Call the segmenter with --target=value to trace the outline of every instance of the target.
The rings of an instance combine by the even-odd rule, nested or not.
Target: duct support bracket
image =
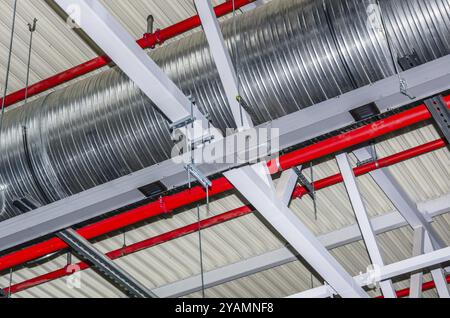
[[[196,119],[194,118],[196,117],[189,116],[179,121],[170,124],[169,128],[173,131],[187,126],[194,123]]]
[[[450,144],[450,112],[441,94],[425,101],[425,104],[432,115],[432,116],[443,135],[448,143]]]
[[[189,95],[189,99],[191,103],[190,114],[186,117],[169,125],[169,128],[172,132],[172,137],[173,141],[178,141],[180,136],[176,133],[181,133],[181,136],[186,136],[187,147],[189,151],[196,150],[194,149],[200,148],[207,143],[215,140],[216,139],[215,135],[211,133],[210,120],[210,115],[208,114],[204,116],[208,123],[208,128],[206,129],[202,128],[201,131],[195,125],[197,119],[195,115],[196,103],[195,98]],[[192,125],[192,134],[188,134],[185,132],[189,131],[188,125]]]
[[[212,182],[193,164],[189,164],[185,166],[185,169],[188,173],[190,178],[190,176],[192,176],[200,183],[203,188],[208,189],[212,186]]]

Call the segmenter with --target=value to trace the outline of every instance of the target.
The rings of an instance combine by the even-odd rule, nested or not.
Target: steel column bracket
[[[208,122],[208,127],[199,126],[198,124],[199,122],[195,115],[195,111],[197,107],[195,99],[190,95],[189,98],[191,105],[190,115],[176,122],[170,124],[169,127],[172,133],[172,141],[177,142],[182,140],[182,136],[186,136],[186,150],[191,151],[197,148],[200,148],[207,143],[215,140],[215,139],[219,140],[223,137],[217,129],[210,127],[210,116],[208,115],[204,117]],[[212,132],[211,128],[214,130]]]
[[[191,116],[189,116],[178,121],[170,124],[169,126],[170,130],[174,132],[175,131],[178,129],[185,127],[194,123],[195,122],[195,118],[190,115]]]
[[[430,112],[438,127],[441,132],[450,145],[450,111],[448,108],[446,103],[441,95],[425,100],[425,104]]]

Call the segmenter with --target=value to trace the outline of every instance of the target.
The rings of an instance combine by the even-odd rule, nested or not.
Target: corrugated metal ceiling
[[[47,3],[52,0],[18,0],[16,25],[14,41],[10,80],[8,88],[8,92],[10,93],[25,87],[27,67],[29,38],[28,23],[32,22],[34,18],[38,18],[37,30],[34,37],[32,59],[30,71],[30,84],[49,77],[95,57],[95,53],[71,28]],[[195,15],[196,11],[192,0],[156,0],[148,1],[142,0],[120,1],[103,0],[101,1],[133,37],[140,38],[146,32],[146,19],[149,14],[153,14],[155,18],[155,28],[163,28]],[[3,93],[9,45],[12,19],[13,0],[0,0],[0,88]],[[214,5],[222,4],[224,0],[213,0]]]
[[[22,88],[25,83],[28,37],[27,23],[35,17],[39,19],[33,50],[33,60],[31,70],[31,83],[35,82],[94,57],[95,53],[42,1],[19,0],[17,27],[9,92]],[[205,269],[207,271],[272,251],[285,246],[285,242],[276,236],[254,215],[249,215],[202,231]],[[116,262],[149,288],[162,286],[200,273],[198,241],[198,234],[191,235],[124,257]],[[283,297],[320,284],[301,263],[297,261],[208,289],[205,294],[209,297]],[[389,168],[400,183],[415,202],[422,202],[450,193],[450,153],[445,149]],[[160,29],[195,14],[195,10],[191,0],[151,0],[115,1],[101,0],[134,37],[139,38],[145,30],[145,18],[150,12],[156,16],[156,26]],[[318,191],[318,221],[315,220],[312,201],[307,197],[293,202],[292,209],[316,235],[327,233],[355,223],[355,219],[343,184]],[[82,289],[68,289],[65,278],[19,293],[13,297],[125,297],[121,293],[91,270],[82,272]],[[126,234],[126,242],[130,244],[179,227],[196,222],[196,210],[188,210],[169,219],[159,220],[134,229]],[[376,145],[380,158],[438,138],[437,134],[432,126],[425,126]],[[378,236],[380,244],[388,264],[411,256],[412,242],[412,231],[408,227]],[[353,276],[365,270],[369,263],[367,253],[361,241],[347,246],[334,249],[333,253]],[[368,175],[358,179],[371,216],[383,215],[394,210],[393,206]],[[0,79],[4,77],[8,44],[12,0],[0,0]],[[15,283],[61,268],[66,264],[66,257],[62,256],[46,264],[30,269],[24,269],[14,272],[13,279]],[[243,205],[236,195],[214,201],[211,205],[211,217]],[[323,178],[339,171],[333,159],[316,165],[314,171],[316,178]],[[433,225],[450,246],[450,215],[438,217]],[[96,246],[105,252],[121,247],[123,243],[123,235],[117,235],[98,242]],[[0,287],[8,286],[8,274],[0,278]],[[407,287],[408,281],[398,283],[399,288]],[[425,294],[430,297],[437,296],[433,290]],[[200,297],[200,292],[187,296]],[[203,206],[202,216],[207,217]],[[215,1],[216,5],[224,1]]]

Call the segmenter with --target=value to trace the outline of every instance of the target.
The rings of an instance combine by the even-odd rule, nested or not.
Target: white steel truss
[[[0,223],[0,251],[7,249],[88,220],[120,208],[140,201],[145,198],[138,188],[159,181],[170,189],[186,185],[186,174],[184,166],[178,162],[185,162],[191,157],[187,153],[185,158],[170,159],[161,163],[64,199],[17,217]],[[392,76],[375,83],[344,94],[338,98],[334,98],[262,125],[257,128],[271,128],[279,130],[279,149],[282,150],[354,123],[354,118],[348,113],[354,108],[374,102],[382,113],[390,109],[396,109],[412,102],[409,98],[398,91],[398,76]],[[449,89],[450,77],[450,55],[403,72],[401,76],[407,80],[411,94],[417,97],[416,101]],[[221,164],[213,165],[206,163],[197,166],[207,177],[237,166],[237,164]],[[229,156],[236,156],[236,153],[227,152],[223,154],[217,154],[211,159],[215,162],[225,162]],[[215,153],[211,150],[217,146],[215,142],[204,146],[205,153]],[[230,139],[240,138],[246,132],[241,132],[219,141],[225,143]]]
[[[225,173],[226,177],[235,187],[259,212],[291,245],[332,287],[338,293],[343,297],[364,298],[368,297],[367,293],[355,283],[353,279],[328,251],[314,235],[287,206],[288,202],[284,193],[288,192],[291,196],[298,178],[294,171],[290,170],[283,173],[280,185],[276,190],[266,165],[261,163],[254,166],[248,166],[230,171]],[[281,198],[285,198],[284,203]]]
[[[147,95],[173,124],[194,120],[193,127],[190,125],[180,129],[192,142],[204,137],[207,132],[217,138],[222,138],[221,133],[215,129],[208,129],[210,123],[194,104],[183,93],[135,41],[132,37],[115,19],[98,0],[56,0],[57,3],[70,17],[75,9],[79,16],[75,21],[136,85]]]
[[[381,267],[385,265],[381,252],[377,243],[375,234],[371,224],[369,218],[365,205],[361,196],[360,191],[352,167],[351,167],[347,153],[343,153],[335,157],[344,180],[344,183],[354,211],[360,230],[370,258],[374,267]],[[395,290],[391,280],[380,282],[381,289],[385,297],[392,298],[396,298]]]
[[[423,276],[423,272],[412,273],[410,280],[410,298],[421,298],[422,294]],[[421,255],[424,253],[424,236],[425,230],[421,227],[414,230],[413,245],[413,257]]]
[[[432,227],[429,220],[425,219],[424,214],[420,213],[417,207],[390,172],[387,167],[369,173],[375,182],[382,190],[396,208],[410,225],[414,229],[422,227],[428,232],[433,241],[433,245],[437,248],[441,248],[445,246],[442,240]],[[359,161],[362,162],[369,160],[376,160],[367,148],[362,148],[353,152]]]
[[[230,55],[225,43],[211,0],[195,0],[195,4],[205,33],[222,83],[237,127],[244,129],[253,127],[252,121],[249,115],[238,101],[239,94],[239,88],[238,77]]]
[[[368,273],[362,274],[354,278],[361,286],[365,286],[390,279],[416,271],[426,269],[450,261],[450,247],[448,247],[443,249],[426,254],[410,258],[409,259],[385,266],[379,269],[376,274],[372,273]],[[335,292],[326,285],[290,296],[289,298],[307,298],[313,296],[319,298],[331,297]]]
[[[298,256],[292,252],[290,248],[285,247],[260,255],[218,268],[204,274],[205,288],[210,288],[280,266],[293,262],[298,261]],[[329,251],[333,249],[360,241],[362,238],[358,225],[351,225],[335,231],[319,236],[318,239]],[[159,297],[181,297],[201,290],[200,277],[196,275],[170,284],[159,287],[153,290]],[[374,231],[377,235],[398,229],[409,225],[399,212],[395,211],[372,219],[370,220]],[[419,210],[427,220],[450,212],[450,195],[417,204]],[[450,268],[446,270],[450,274]]]

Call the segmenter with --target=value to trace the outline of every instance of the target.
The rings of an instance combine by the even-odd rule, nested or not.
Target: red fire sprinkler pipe
[[[427,291],[435,288],[436,286],[434,281],[430,281],[425,283],[422,285],[422,291]],[[397,297],[401,298],[406,297],[410,295],[410,288],[407,288],[396,292],[397,296]],[[450,285],[450,275],[447,275],[446,278],[447,283],[449,283]],[[384,298],[382,297],[377,297],[380,298]]]
[[[253,213],[254,209],[250,206],[243,206],[233,210],[193,224],[162,234],[117,250],[105,254],[112,260],[167,242],[195,232],[199,229],[204,229],[210,227]],[[437,140],[426,144],[418,146],[379,160],[378,165],[373,163],[369,163],[354,169],[355,176],[360,176],[375,170],[396,164],[403,161],[440,149],[446,146],[444,140]],[[71,275],[73,273],[67,271],[65,267],[54,271],[11,286],[11,293],[14,294],[25,290],[54,280],[62,277]],[[330,177],[318,181],[314,184],[321,189],[342,182],[342,177],[340,174]],[[300,193],[307,191],[304,187],[297,187],[293,195],[293,199],[301,197]],[[77,264],[81,270],[91,267],[84,262],[80,262]],[[4,292],[9,293],[9,287]]]
[[[251,207],[244,206],[239,208],[186,226],[148,239],[107,253],[105,254],[112,260],[114,260],[137,252],[184,236],[196,232],[200,229],[205,229],[251,213],[254,211]],[[67,271],[67,267],[65,267],[54,271],[31,279],[11,286],[11,295],[25,290],[54,280],[63,277],[72,275],[74,273]],[[80,271],[84,270],[90,267],[90,264],[83,262],[76,263]],[[8,294],[10,288],[6,288],[4,291]]]
[[[416,147],[415,147],[399,153],[355,168],[354,171],[355,176],[361,176],[378,169],[384,168],[426,153],[427,153],[446,147],[446,142],[442,139],[441,139]],[[320,190],[339,183],[343,182],[343,177],[340,173],[332,176],[313,182],[314,189]],[[304,187],[298,187],[294,190],[293,197],[299,199],[310,192]]]
[[[398,130],[423,121],[430,119],[431,115],[426,106],[423,104],[387,118],[351,131],[347,133],[341,134],[305,148],[294,151],[279,158],[271,160],[268,164],[269,169],[273,174],[317,159],[374,139],[392,132],[393,127]],[[445,100],[450,109],[450,96],[446,96]]]
[[[34,96],[62,84],[108,65],[111,61],[105,54],[83,63],[32,85],[28,87],[28,91],[25,88],[10,94],[5,97],[5,107],[10,106],[20,101],[24,100],[27,92],[29,97]],[[152,48],[163,43],[167,40],[182,34],[201,25],[201,21],[198,14],[164,29],[158,30],[151,34],[145,34],[143,38],[137,40],[138,45],[144,49]],[[256,0],[234,0],[234,7],[232,1],[228,1],[214,8],[217,17],[221,17],[233,11],[233,8],[238,9]],[[0,106],[4,99],[0,98]]]
[[[390,117],[325,140],[304,148],[282,156],[268,163],[269,170],[273,173],[323,157],[401,129],[406,127],[430,119],[431,115],[424,104]],[[82,228],[77,232],[88,240],[126,227],[190,204],[197,202],[206,198],[206,192],[202,187],[199,186],[168,196],[144,206],[122,213]],[[0,271],[13,267],[58,251],[68,246],[62,241],[56,237],[46,241],[0,257]],[[211,197],[233,189],[232,185],[224,176],[212,181],[212,186],[209,192]],[[450,96],[445,96],[446,104],[450,109]]]

